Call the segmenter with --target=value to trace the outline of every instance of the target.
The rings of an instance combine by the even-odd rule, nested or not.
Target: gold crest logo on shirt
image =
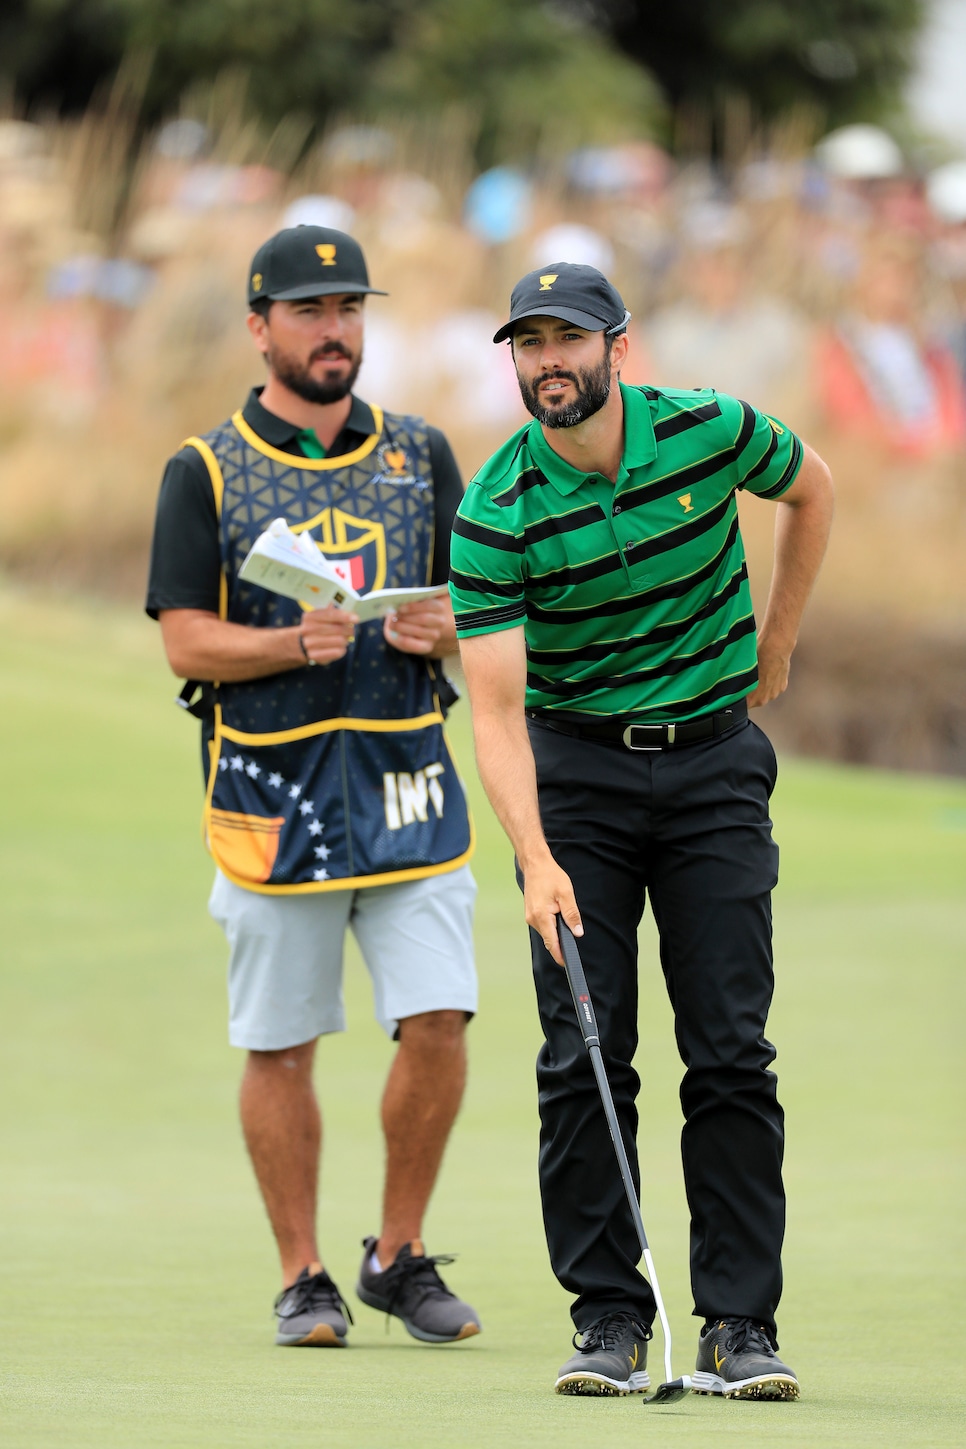
[[[767,416],[767,420],[770,426],[776,435],[780,436],[784,436],[785,429],[773,419]]]
[[[544,274],[539,277],[541,291],[549,291],[553,283],[557,280],[558,274]]]
[[[332,266],[336,265],[336,244],[326,243],[317,245],[315,249],[324,266]]]
[[[408,458],[404,450],[400,448],[389,448],[384,451],[383,458],[389,470],[394,474],[401,474],[407,470]]]
[[[260,291],[263,283],[263,275],[260,273],[255,273],[252,277],[252,288],[256,293]]]
[[[691,493],[679,496],[677,499],[684,509],[685,513],[689,513],[694,510],[691,500]]]

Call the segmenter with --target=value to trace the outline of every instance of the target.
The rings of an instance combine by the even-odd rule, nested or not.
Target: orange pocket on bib
[[[208,818],[208,833],[210,849],[216,861],[231,876],[264,884],[269,879],[278,853],[280,832],[285,821],[283,816],[269,817],[215,809],[211,809]]]

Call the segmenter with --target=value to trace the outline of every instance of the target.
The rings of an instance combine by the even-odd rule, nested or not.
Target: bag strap
[[[188,680],[175,700],[175,704],[196,718],[203,720],[213,715],[218,696],[216,688],[212,683],[205,681]]]

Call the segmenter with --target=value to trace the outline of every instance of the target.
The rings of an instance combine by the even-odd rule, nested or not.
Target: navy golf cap
[[[524,318],[541,315],[561,319],[588,330],[619,332],[631,318],[619,293],[600,271],[593,266],[560,262],[538,268],[528,274],[515,286],[511,295],[509,320],[494,334],[494,344],[512,336],[515,324]]]
[[[280,231],[266,241],[255,254],[249,271],[248,290],[249,305],[262,298],[273,300],[296,300],[332,294],[350,293],[388,295],[370,285],[364,254],[358,242],[344,232],[315,225],[302,225]]]

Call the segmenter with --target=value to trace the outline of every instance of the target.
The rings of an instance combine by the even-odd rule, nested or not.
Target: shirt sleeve
[[[218,613],[221,566],[218,517],[207,467],[195,448],[188,446],[168,461],[161,483],[151,549],[145,610],[155,620],[161,610],[186,608]]]
[[[428,427],[429,449],[434,488],[435,536],[433,563],[430,581],[433,585],[447,583],[449,576],[451,535],[455,516],[463,497],[463,481],[457,462],[447,439],[439,429]]]
[[[795,480],[803,459],[802,441],[785,424],[762,413],[747,403],[723,394],[717,394],[717,400],[734,442],[736,486],[763,498],[775,499],[787,490]]]
[[[484,489],[471,482],[460,505],[453,527],[451,550],[450,590],[459,638],[516,628],[526,620],[524,589],[524,538],[522,532],[515,533],[505,511],[492,502]]]

